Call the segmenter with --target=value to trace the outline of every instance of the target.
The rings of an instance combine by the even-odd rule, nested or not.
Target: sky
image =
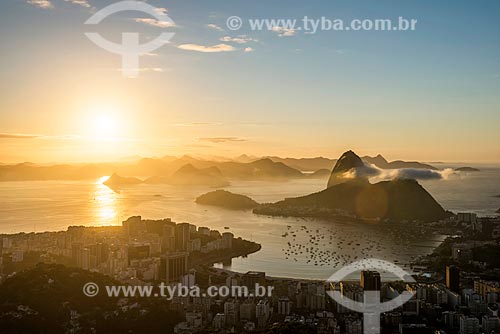
[[[241,154],[298,157],[325,156],[335,158],[350,148],[361,155],[382,154],[390,160],[450,161],[500,163],[500,67],[500,2],[495,0],[463,1],[400,0],[256,1],[226,0],[152,0],[146,1],[176,23],[166,25],[147,14],[128,11],[111,15],[94,27],[83,24],[97,11],[118,1],[100,0],[2,0],[0,4],[0,34],[3,46],[0,58],[0,162],[66,162],[107,161],[136,156],[197,155],[234,157]],[[316,19],[397,19],[401,17],[418,20],[415,31],[318,31],[314,34],[298,29],[251,30],[248,19],[301,19],[305,16]],[[121,57],[97,46],[85,36],[84,32],[97,32],[107,39],[119,43],[123,32],[138,32],[142,44],[165,32],[175,33],[168,44],[140,57],[139,75],[134,78],[124,77],[120,71]],[[225,21],[232,16],[240,17],[244,25],[237,31],[229,30]]]

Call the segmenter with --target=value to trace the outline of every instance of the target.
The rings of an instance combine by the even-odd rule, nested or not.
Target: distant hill
[[[260,159],[259,157],[251,156],[245,155],[247,154],[243,154],[233,159],[234,162],[247,163],[253,162]]]
[[[407,180],[397,179],[390,181],[385,181],[374,184],[362,181],[355,180],[342,183],[332,186],[320,192],[301,197],[291,198],[272,204],[264,204],[253,210],[256,214],[287,216],[332,216],[340,214],[348,214],[363,218],[377,218],[394,220],[398,221],[407,220],[436,221],[450,216],[416,180]]]
[[[330,216],[347,215],[365,218],[375,218],[395,220],[399,221],[406,220],[437,221],[449,215],[417,181],[410,179],[397,179],[370,184],[368,178],[374,167],[366,166],[361,158],[352,151],[346,151],[337,161],[328,180],[327,189],[310,195],[294,198],[289,198],[273,204],[264,204],[254,209],[255,213],[262,214],[288,216]]]
[[[311,178],[327,178],[330,176],[331,172],[329,169],[320,169],[312,173],[307,175]]]
[[[232,178],[249,179],[280,179],[299,178],[303,176],[303,175],[300,171],[290,167],[280,162],[275,162],[268,158],[260,159],[256,161],[248,163],[224,162],[217,165],[217,166],[225,176]]]
[[[453,169],[456,171],[463,172],[477,172],[481,170],[476,168],[470,167],[461,167]]]
[[[314,171],[322,169],[329,169],[335,164],[336,160],[322,157],[308,158],[282,158],[274,156],[269,156],[268,158],[275,162],[280,162],[285,164],[295,169],[302,171]]]
[[[116,165],[107,163],[93,164],[77,164],[73,165],[65,164],[49,165],[51,166],[32,164],[34,163],[19,163],[21,164],[6,165],[0,166],[0,181],[23,181],[46,180],[71,180],[96,179],[104,175],[109,175],[115,170]]]
[[[123,177],[115,173],[114,173],[102,184],[104,184],[112,188],[113,187],[120,187],[134,185],[142,183],[143,181],[137,178],[133,177]]]
[[[433,166],[415,161],[404,161],[398,160],[389,162],[381,155],[379,154],[375,157],[365,156],[361,159],[370,164],[372,164],[379,168],[384,169],[400,169],[405,168],[426,169],[437,170],[437,168]]]
[[[221,187],[229,185],[229,183],[223,176],[221,172],[217,167],[199,168],[194,167],[192,164],[186,164],[178,170],[168,177],[158,177],[158,176],[149,178],[144,182],[149,183],[166,183],[174,185],[204,185],[212,187]]]
[[[281,162],[293,168],[303,171],[312,171],[322,169],[330,169],[337,161],[336,159],[324,158],[325,157],[307,158],[284,158],[273,156],[269,156],[270,159],[276,162]],[[381,155],[379,154],[374,157],[367,156],[361,157],[362,160],[379,168],[384,169],[395,169],[408,168],[427,169],[436,170],[437,168],[431,165],[422,163],[415,161],[406,161],[398,160],[389,162]]]
[[[207,193],[200,196],[196,199],[196,203],[206,205],[210,205],[239,210],[242,209],[251,209],[257,207],[259,204],[248,196],[237,194],[232,193],[228,191],[222,190],[217,190],[212,192]]]
[[[363,176],[357,175],[360,168],[366,168],[364,163],[359,156],[356,155],[353,151],[349,150],[343,154],[337,161],[332,171],[326,187],[331,187],[334,185],[348,181],[349,176],[346,176],[347,173],[352,172],[352,176],[367,182],[367,178]]]
[[[159,158],[142,158],[134,162],[123,160],[111,163],[70,164],[41,165],[32,163],[6,164],[0,165],[0,181],[52,180],[74,180],[97,179],[105,175],[113,174],[133,176],[143,178],[151,178],[165,182],[165,178],[169,177],[185,165],[189,164],[198,169],[203,169],[213,167],[219,168],[225,178],[237,178],[249,180],[264,180],[273,178],[286,179],[303,177],[301,171],[309,172],[324,169],[331,169],[338,160],[321,157],[311,158],[282,158],[274,156],[266,158],[260,158],[252,156],[242,155],[231,161],[227,161],[221,158],[211,157],[203,159],[185,155],[179,158],[170,156]],[[416,162],[394,161],[389,163],[379,154],[375,157],[363,157],[362,160],[383,169],[410,168],[419,168],[436,169],[432,166]]]

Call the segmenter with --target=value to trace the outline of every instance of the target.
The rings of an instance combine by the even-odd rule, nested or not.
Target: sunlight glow
[[[99,178],[96,182],[96,184],[100,184],[98,185],[102,184],[108,180],[110,176],[103,176]]]
[[[94,194],[94,199],[95,213],[96,223],[103,225],[111,225],[114,223],[114,219],[117,217],[116,198],[116,193],[105,185],[103,184],[110,176],[104,176],[98,179],[96,183],[96,188]]]
[[[86,111],[88,119],[87,125],[89,134],[91,136],[95,139],[98,138],[107,138],[116,137],[119,133],[120,127],[121,125],[119,121],[120,108],[114,104],[102,103],[97,103],[88,107]]]

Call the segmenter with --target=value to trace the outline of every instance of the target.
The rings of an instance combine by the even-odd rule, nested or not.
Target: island
[[[103,184],[107,186],[112,189],[114,189],[127,186],[136,185],[142,183],[142,180],[139,179],[134,177],[123,177],[117,174],[118,173],[113,173]]]
[[[477,172],[481,170],[476,168],[470,167],[461,167],[453,169],[456,171],[463,172]]]
[[[217,206],[230,209],[239,210],[245,210],[252,209],[258,206],[259,204],[248,196],[232,193],[228,191],[222,190],[217,190],[202,195],[198,197],[195,201],[197,204]]]

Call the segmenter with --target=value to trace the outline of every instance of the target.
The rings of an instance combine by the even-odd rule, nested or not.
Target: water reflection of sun
[[[96,223],[106,224],[111,222],[117,216],[116,205],[117,207],[116,198],[116,193],[105,185],[103,184],[110,176],[102,176],[95,184],[96,186],[94,194],[94,199],[95,213]]]

